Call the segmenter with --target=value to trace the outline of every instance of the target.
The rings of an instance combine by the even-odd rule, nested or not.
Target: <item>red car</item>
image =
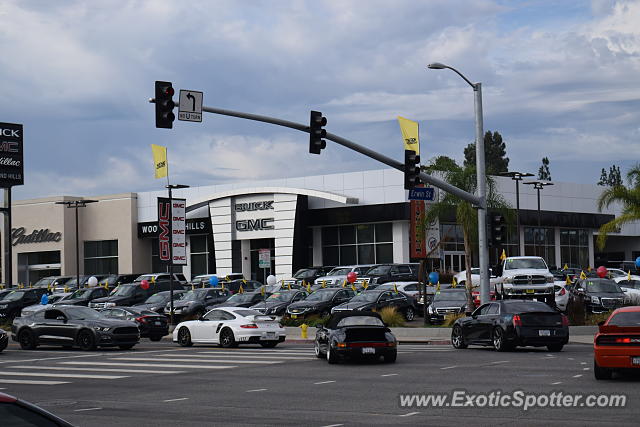
[[[480,306],[480,294],[479,290],[477,291],[473,290],[472,294],[474,302],[476,308]],[[496,298],[495,292],[494,290],[490,290],[489,294],[490,296],[490,300],[495,302]]]
[[[0,415],[2,415],[2,426],[40,426],[63,427],[73,427],[73,425],[47,411],[31,403],[16,398],[10,395],[6,394],[0,392]]]
[[[594,339],[594,373],[596,380],[611,379],[613,372],[626,369],[640,369],[640,306],[634,306],[616,309],[605,322],[599,326],[599,330]]]

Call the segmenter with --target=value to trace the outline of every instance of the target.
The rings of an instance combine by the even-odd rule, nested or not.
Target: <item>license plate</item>
[[[157,321],[153,323],[157,326],[161,326],[162,323],[159,321]]]
[[[275,339],[276,337],[276,333],[274,332],[268,332],[264,335],[266,335],[266,338],[271,339]]]
[[[291,317],[293,319],[297,319],[298,316],[294,314],[292,314]]]
[[[539,330],[538,333],[539,331],[539,336],[549,336],[551,335],[551,331],[549,330]]]
[[[364,347],[361,349],[362,353],[363,354],[375,354],[375,348],[371,347]]]
[[[528,289],[527,288],[526,293],[531,294],[535,293],[535,290],[533,289]]]
[[[632,365],[640,365],[640,357],[632,357],[631,359]]]

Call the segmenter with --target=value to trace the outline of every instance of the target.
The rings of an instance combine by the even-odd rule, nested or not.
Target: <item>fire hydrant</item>
[[[308,325],[305,323],[304,323],[300,326],[301,330],[301,338],[303,339],[307,339],[308,337],[307,331],[308,329]]]

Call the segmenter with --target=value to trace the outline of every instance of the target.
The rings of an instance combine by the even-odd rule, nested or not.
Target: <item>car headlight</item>
[[[512,284],[513,282],[513,277],[507,277],[503,279],[502,283],[505,284]]]
[[[600,298],[596,296],[591,296],[591,302],[596,304],[600,304]]]
[[[108,327],[103,327],[97,326],[93,328],[97,331],[104,332],[110,331],[109,330],[112,328]]]
[[[108,302],[103,306],[108,307],[114,307],[116,304],[112,302]]]
[[[4,309],[8,308],[8,304],[0,304],[0,309]]]
[[[430,305],[428,308],[428,312],[431,314],[434,312],[433,307]]]
[[[546,277],[546,283],[554,283],[554,281],[555,281],[553,276],[549,276],[551,277]]]

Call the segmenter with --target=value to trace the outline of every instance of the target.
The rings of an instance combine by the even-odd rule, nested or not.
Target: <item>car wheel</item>
[[[25,329],[19,333],[18,340],[22,350],[34,350],[37,346],[35,334],[29,329]]]
[[[330,364],[336,364],[338,361],[337,355],[333,354],[335,353],[331,351],[331,347],[330,342],[327,346],[327,350],[326,354],[327,362]]]
[[[405,319],[408,321],[410,321],[414,320],[415,316],[415,313],[412,307],[408,307],[405,312]]]
[[[607,368],[600,367],[597,363],[595,359],[594,360],[594,375],[597,380],[610,380],[612,377],[612,370]]]
[[[228,348],[237,347],[237,344],[234,337],[232,330],[228,328],[224,328],[220,333],[220,346],[224,348]]]
[[[384,362],[387,363],[395,363],[397,358],[397,351],[393,351],[395,352],[385,354],[383,357]]]
[[[553,352],[558,352],[562,351],[564,345],[562,344],[552,344],[547,346],[548,351]]]
[[[182,327],[178,332],[178,342],[181,346],[186,347],[192,346],[193,344],[190,333],[189,329],[186,327]]]
[[[501,352],[510,351],[510,346],[506,342],[504,332],[501,327],[496,327],[493,332],[492,336],[492,340],[493,344],[495,350]]]
[[[159,335],[157,336],[152,336],[151,335],[150,340],[156,342],[162,340],[163,336]]]
[[[273,348],[277,346],[278,342],[279,341],[272,341],[268,342],[261,342],[260,345],[264,348]]]
[[[316,357],[319,358],[323,358],[327,355],[321,351],[319,343],[316,341],[314,344],[314,352]]]
[[[87,330],[83,330],[78,333],[77,339],[77,344],[82,350],[87,351],[95,350],[96,346],[94,336],[92,332]]]
[[[127,345],[121,345],[118,347],[122,350],[129,350],[133,348],[135,344],[129,344]]]
[[[452,346],[457,349],[463,349],[467,348],[467,345],[464,340],[463,333],[462,329],[460,325],[455,325],[452,331],[451,340]]]

